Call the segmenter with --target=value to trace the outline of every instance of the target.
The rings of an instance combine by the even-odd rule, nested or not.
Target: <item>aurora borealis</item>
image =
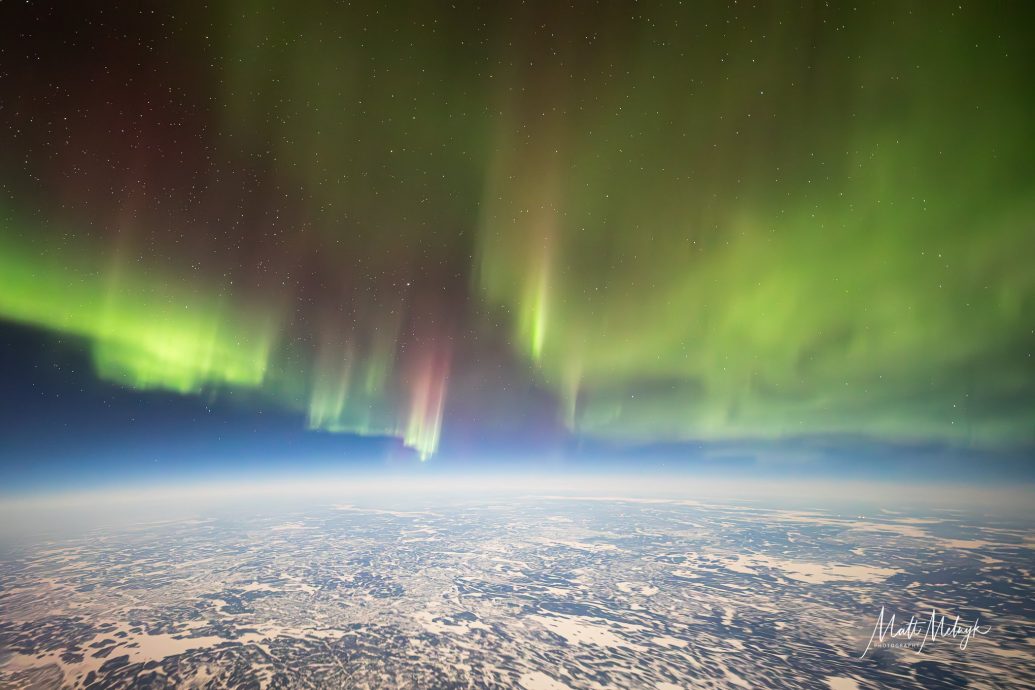
[[[503,437],[516,447],[535,434],[604,443],[780,442],[793,437],[936,444],[975,450],[1035,448],[1035,114],[1033,12],[1028,3],[501,3],[226,2],[6,6],[1,59],[0,321],[71,342],[89,357],[97,384],[281,411],[312,432],[396,437],[426,460],[454,438]]]

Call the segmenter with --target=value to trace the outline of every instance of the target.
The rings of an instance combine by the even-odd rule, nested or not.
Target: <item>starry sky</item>
[[[1026,2],[572,2],[94,2],[25,3],[0,8],[0,355],[4,436],[0,465],[8,475],[193,458],[194,466],[240,463],[265,454],[331,464],[359,456],[440,462],[578,456],[634,465],[704,456],[733,463],[763,455],[839,457],[841,462],[898,466],[922,455],[962,466],[996,458],[1030,473],[1035,442],[1035,106],[1033,8]]]

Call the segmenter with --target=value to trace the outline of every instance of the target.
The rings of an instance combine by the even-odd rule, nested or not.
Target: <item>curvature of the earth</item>
[[[394,511],[342,505],[317,507],[289,515],[191,520],[93,532],[84,537],[19,547],[0,561],[0,688],[401,688],[801,687],[1035,687],[1035,627],[1034,540],[1026,527],[954,516],[931,518],[885,514],[863,517],[678,501],[604,498],[525,498]],[[913,649],[872,649],[860,659],[882,605],[901,616],[927,615],[931,607],[992,626],[961,651],[956,640],[936,640],[918,654]]]

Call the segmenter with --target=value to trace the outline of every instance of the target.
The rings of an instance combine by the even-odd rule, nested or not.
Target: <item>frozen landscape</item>
[[[322,505],[306,510],[158,522],[9,547],[0,566],[0,688],[525,688],[529,690],[622,687],[651,688],[720,687],[853,688],[1031,687],[1035,682],[1035,603],[1031,570],[1035,557],[1031,526],[955,513],[924,515],[878,512],[865,515],[665,499],[539,496],[493,500],[459,500],[397,510],[349,504]],[[928,640],[923,650],[876,643],[865,653],[882,606],[902,619],[928,617],[932,609],[989,627],[960,650],[961,637]]]

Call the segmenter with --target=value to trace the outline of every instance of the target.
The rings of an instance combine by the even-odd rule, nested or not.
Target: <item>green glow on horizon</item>
[[[0,233],[0,317],[88,339],[97,374],[105,380],[140,389],[158,389],[195,394],[211,386],[259,387],[264,382],[274,337],[271,320],[265,316],[249,317],[225,307],[224,301],[205,288],[128,267],[126,262],[117,259],[106,268],[94,268],[106,262],[91,258],[79,249],[35,251],[23,244],[2,241],[5,235]]]

